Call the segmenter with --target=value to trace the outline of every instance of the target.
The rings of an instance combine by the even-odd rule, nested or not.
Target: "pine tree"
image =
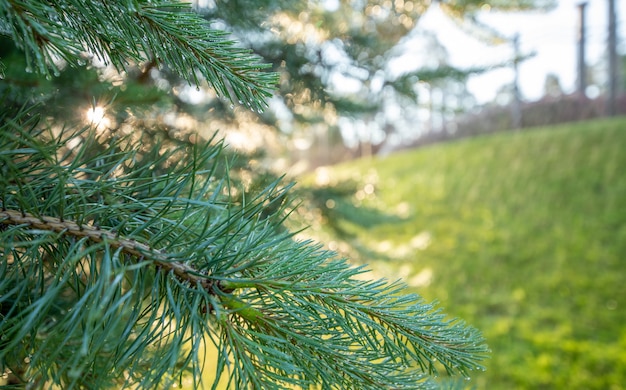
[[[50,123],[35,102],[20,106],[5,84],[4,108],[0,116],[0,367],[5,385],[20,388],[167,388],[191,378],[192,386],[216,388],[219,379],[230,388],[409,389],[435,387],[438,372],[464,376],[479,368],[488,351],[479,332],[459,320],[449,319],[434,305],[404,291],[403,283],[367,279],[366,269],[353,267],[316,243],[299,241],[282,225],[292,206],[287,199],[291,186],[276,179],[257,191],[246,192],[232,174],[233,162],[220,141],[180,142],[138,126],[131,134],[97,132],[94,128]],[[210,29],[204,20],[178,1],[84,1],[28,2],[0,0],[0,31],[20,47],[28,70],[49,79],[60,73],[65,63],[80,68],[87,52],[122,72],[137,64],[150,63],[165,67],[193,84],[206,80],[221,96],[257,109],[263,109],[277,79],[255,57],[232,42],[223,31]],[[216,348],[216,384],[202,383],[205,346]]]

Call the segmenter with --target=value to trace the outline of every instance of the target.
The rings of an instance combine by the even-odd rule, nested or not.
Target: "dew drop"
[[[198,91],[200,91],[200,87],[198,86],[196,86],[196,91],[200,92]]]

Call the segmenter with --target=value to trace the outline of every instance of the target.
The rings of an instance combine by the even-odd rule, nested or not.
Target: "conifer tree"
[[[193,388],[217,388],[219,382],[232,389],[320,388],[325,389],[410,389],[435,387],[438,372],[464,376],[479,368],[488,351],[479,332],[461,321],[447,318],[441,311],[418,296],[405,293],[403,283],[367,279],[366,269],[352,267],[316,243],[298,241],[282,225],[290,210],[289,185],[276,180],[255,192],[245,192],[231,174],[232,163],[220,141],[181,142],[156,135],[146,144],[146,134],[153,130],[138,127],[129,134],[96,132],[94,128],[51,123],[36,104],[17,105],[9,87],[3,86],[6,104],[0,114],[0,367],[3,385],[19,388],[168,388],[190,377]],[[0,33],[11,38],[25,58],[27,70],[51,79],[66,67],[82,67],[86,53],[114,66],[120,73],[145,62],[167,67],[192,84],[205,80],[222,96],[255,109],[263,109],[276,81],[276,75],[265,71],[264,65],[178,1],[135,0],[99,1],[65,0],[50,2],[0,0]],[[202,383],[205,346],[215,347],[215,383]]]

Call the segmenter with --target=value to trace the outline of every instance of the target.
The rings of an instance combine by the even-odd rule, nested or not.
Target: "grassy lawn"
[[[437,299],[448,314],[465,320],[483,331],[493,352],[486,372],[476,372],[468,385],[484,389],[626,389],[626,119],[619,118],[475,138],[392,155],[386,158],[358,161],[319,172],[303,182],[327,181],[330,187],[354,179],[358,184],[357,191],[346,198],[329,191],[323,203],[324,214],[308,221],[314,227],[307,232],[357,261],[368,263],[376,276],[392,280],[403,278],[413,290],[430,301]]]

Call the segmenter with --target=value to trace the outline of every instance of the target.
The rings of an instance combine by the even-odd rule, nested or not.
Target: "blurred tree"
[[[435,83],[440,87],[446,84],[445,79],[454,84],[464,83],[469,75],[486,69],[456,69],[448,64],[444,68],[447,72],[440,71],[439,65],[417,66],[400,74],[391,70],[392,62],[397,59],[403,39],[416,28],[417,23],[430,7],[438,7],[464,31],[488,43],[504,42],[505,38],[481,23],[476,16],[478,12],[487,10],[516,11],[546,9],[556,4],[553,0],[493,0],[435,1],[378,0],[360,1],[338,0],[312,1],[266,1],[260,6],[251,5],[247,0],[238,0],[235,4],[221,7],[219,1],[196,1],[197,5],[215,22],[228,28],[239,39],[273,65],[273,69],[281,74],[279,92],[262,118],[287,133],[295,134],[294,141],[307,140],[305,148],[312,148],[317,143],[327,148],[328,139],[335,140],[340,133],[349,144],[351,139],[380,142],[397,127],[407,126],[398,122],[398,110],[411,117],[409,112],[417,109],[418,85]],[[422,54],[430,60],[433,53],[426,51]],[[416,123],[413,117],[408,123]]]
[[[4,105],[0,117],[0,365],[2,386],[17,388],[155,388],[187,385],[201,387],[204,345],[216,346],[216,382],[237,389],[327,388],[364,389],[434,387],[437,372],[465,375],[480,366],[488,351],[479,332],[460,321],[447,319],[440,311],[417,296],[404,294],[402,284],[363,279],[364,268],[353,268],[312,242],[298,242],[282,225],[290,208],[287,198],[290,186],[274,180],[255,188],[241,171],[233,180],[233,161],[219,141],[179,135],[180,119],[191,118],[169,110],[193,103],[195,87],[205,79],[220,97],[258,111],[265,107],[277,78],[249,52],[238,47],[220,28],[212,27],[179,1],[85,1],[27,2],[0,0],[0,33],[11,39],[13,45],[2,45],[3,77],[0,86]],[[176,77],[193,87],[184,91]],[[93,70],[87,63],[102,63],[102,67]]]
[[[544,84],[544,95],[550,97],[558,97],[563,95],[563,91],[560,82],[559,78],[556,74],[550,73],[546,77]]]

